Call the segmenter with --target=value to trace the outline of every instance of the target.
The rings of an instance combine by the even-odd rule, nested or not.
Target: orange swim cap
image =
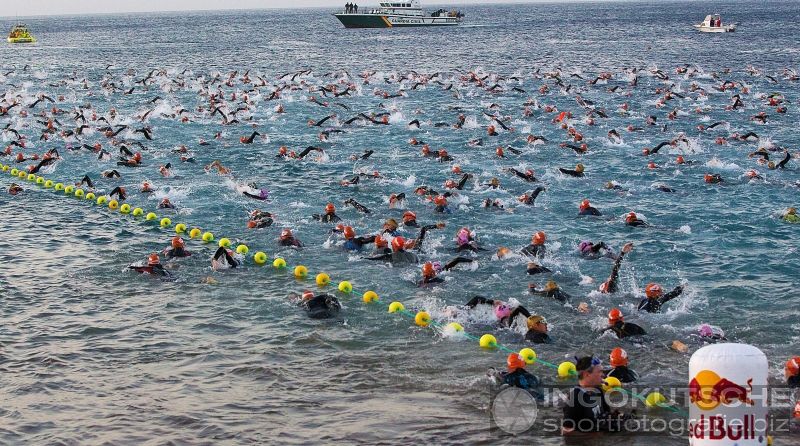
[[[590,201],[587,199],[585,199],[580,203],[579,208],[581,211],[589,208],[590,206]]]
[[[426,262],[422,267],[422,273],[423,277],[428,278],[430,278],[436,276],[436,272],[434,267],[432,263],[430,262]],[[397,239],[396,237],[395,240]]]
[[[414,212],[410,211],[406,211],[403,215],[403,221],[405,222],[412,221],[416,220],[416,215]]]
[[[332,203],[328,203],[327,205],[326,203],[325,210],[326,214],[330,214],[335,212],[336,210],[335,205]]]
[[[621,311],[617,308],[614,308],[608,312],[608,320],[610,324],[614,324],[618,322],[624,321],[624,317]]]
[[[648,283],[645,288],[645,293],[647,297],[651,299],[656,298],[662,295],[663,293],[662,287],[658,284],[654,283]]]
[[[393,238],[391,243],[393,251],[397,252],[403,250],[405,247],[406,241],[403,237],[399,236]]]
[[[160,260],[158,254],[156,253],[151,253],[148,259],[148,266],[152,266],[160,264]]]
[[[535,233],[532,237],[532,244],[535,245],[542,245],[544,244],[546,239],[546,234],[542,231],[540,231]]]
[[[628,366],[628,357],[627,353],[624,349],[617,347],[612,350],[610,354],[610,363],[612,367]]]
[[[173,248],[181,248],[185,247],[185,243],[183,239],[178,236],[176,236],[172,238],[171,244]]]
[[[345,226],[343,229],[343,234],[345,239],[348,240],[353,239],[355,236],[355,232],[353,228],[349,226]]]
[[[513,372],[518,369],[523,369],[526,365],[525,361],[522,358],[518,353],[510,353],[507,359],[507,365],[509,372]]]

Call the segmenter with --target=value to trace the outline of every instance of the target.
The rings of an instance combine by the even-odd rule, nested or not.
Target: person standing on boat
[[[358,6],[359,5],[355,4],[353,6],[354,9],[354,13],[357,14],[358,12]]]

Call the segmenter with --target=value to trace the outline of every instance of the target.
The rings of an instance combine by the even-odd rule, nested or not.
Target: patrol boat
[[[377,9],[366,10],[362,12],[349,8],[342,12],[333,14],[347,28],[381,28],[435,26],[458,26],[465,15],[459,11],[449,11],[441,9],[427,15],[420,6],[419,0],[395,0],[390,2],[380,2]]]
[[[18,23],[11,30],[7,39],[8,43],[35,43],[36,40],[24,24]]]

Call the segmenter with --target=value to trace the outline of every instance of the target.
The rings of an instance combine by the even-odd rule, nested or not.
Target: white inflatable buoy
[[[730,343],[708,345],[696,351],[692,356],[689,363],[689,433],[691,446],[730,446],[767,445],[767,427],[768,395],[767,390],[768,364],[766,356],[757,348],[751,345]]]

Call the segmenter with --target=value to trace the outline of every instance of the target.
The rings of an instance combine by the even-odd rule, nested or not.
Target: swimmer
[[[633,247],[633,243],[626,243],[622,248],[620,253],[616,259],[610,275],[608,279],[600,285],[599,290],[602,293],[614,293],[618,291],[618,280],[620,267],[625,255],[632,251]]]
[[[603,215],[594,207],[592,207],[590,202],[588,199],[584,199],[579,206],[579,216],[599,216]]]
[[[650,283],[646,285],[645,290],[646,297],[642,299],[638,307],[639,312],[643,310],[652,313],[659,312],[662,305],[667,302],[679,296],[683,291],[683,286],[678,286],[665,295],[660,285],[655,283]]]
[[[120,201],[124,201],[127,197],[126,191],[125,187],[117,186],[109,193],[109,196],[112,197],[116,195],[118,200]]]
[[[392,239],[391,243],[392,249],[392,253],[385,253],[377,256],[367,257],[364,259],[368,260],[389,261],[394,265],[399,266],[411,264],[417,264],[419,260],[416,254],[406,251],[407,243],[404,237],[398,236]]]
[[[155,192],[156,189],[152,187],[152,186],[148,181],[144,181],[141,186],[140,188],[140,192],[143,193],[151,193]]]
[[[244,136],[240,137],[240,142],[244,144],[249,144],[253,143],[255,137],[261,135],[259,132],[255,131],[248,137]]]
[[[519,197],[518,196],[518,201],[525,205],[529,205],[531,206],[535,204],[536,199],[540,193],[546,190],[544,187],[539,186],[533,191],[525,193]]]
[[[417,222],[417,217],[415,213],[411,211],[405,211],[402,218],[404,226],[411,227],[419,227],[419,224]]]
[[[585,168],[584,168],[583,164],[579,163],[580,164],[577,164],[574,170],[571,170],[563,168],[559,168],[558,170],[563,174],[568,175],[574,177],[584,177],[584,172]]]
[[[274,221],[273,217],[271,213],[258,210],[255,210],[251,212],[247,225],[248,229],[257,229],[271,226]]]
[[[649,225],[645,220],[639,219],[635,212],[629,212],[625,218],[625,223],[627,226],[638,227],[644,227]]]
[[[551,340],[548,333],[548,324],[545,318],[540,315],[532,315],[527,318],[526,323],[528,329],[525,335],[525,340],[536,344],[549,343]]]
[[[230,169],[229,169],[221,164],[219,160],[215,160],[207,166],[206,165],[204,169],[207,173],[213,169],[217,169],[218,173],[224,175],[230,174],[231,173]]]
[[[528,275],[532,275],[544,273],[551,273],[551,270],[535,262],[528,262],[527,266],[526,271]]]
[[[8,189],[8,193],[11,195],[16,195],[23,191],[23,188],[17,184],[16,183],[12,183]]]
[[[468,250],[474,252],[481,250],[474,238],[473,234],[468,228],[464,227],[460,229],[455,238],[456,246],[456,252],[460,252]]]
[[[604,257],[609,257],[613,259],[615,258],[614,254],[604,242],[595,243],[584,240],[586,241],[581,241],[578,247],[579,253],[582,258],[589,260],[595,260]]]
[[[157,253],[152,253],[148,258],[146,266],[133,264],[128,267],[130,269],[140,273],[145,273],[158,276],[165,277],[171,277],[171,274],[161,265],[159,257]]]
[[[250,198],[262,201],[267,200],[269,196],[269,191],[265,189],[258,188],[255,183],[250,183],[249,186],[253,191],[257,191],[257,193],[253,193],[246,190],[242,191],[243,195],[244,195]]]
[[[628,190],[624,188],[621,185],[615,181],[610,181],[605,184],[605,189],[610,190],[615,190],[624,192]]]
[[[444,195],[437,195],[433,200],[435,206],[434,212],[439,213],[451,213],[450,209],[448,208],[448,204],[446,199]]]
[[[343,248],[348,251],[360,251],[363,246],[374,242],[377,236],[363,237],[355,237],[355,230],[350,226],[345,226],[342,231],[345,241]]]
[[[396,220],[391,217],[384,222],[382,230],[382,234],[388,234],[394,237],[398,235],[398,228],[399,226]]]
[[[538,377],[525,370],[527,364],[518,353],[509,353],[507,360],[507,372],[497,372],[493,367],[488,370],[487,375],[497,384],[510,387],[515,387],[529,392],[538,399],[542,398],[541,382]]]
[[[546,234],[542,231],[538,231],[532,236],[531,240],[531,244],[521,250],[521,254],[531,257],[541,258],[545,256],[546,250],[545,244],[546,238]]]
[[[88,175],[85,175],[78,184],[77,182],[75,186],[81,186],[86,185],[86,187],[90,188],[94,188],[94,183]]]
[[[171,167],[171,163],[167,163],[166,165],[163,165],[159,167],[159,172],[163,177],[167,177],[172,176]]]
[[[785,366],[784,375],[788,386],[794,388],[800,387],[800,356],[795,356],[787,361]]]
[[[491,305],[498,322],[500,326],[507,327],[512,327],[518,324],[517,316],[521,316],[526,319],[531,316],[530,312],[522,305],[518,305],[514,308],[509,304],[503,301],[494,299],[489,299],[482,296],[473,296],[463,307],[469,310],[475,309],[478,305]]]
[[[327,203],[325,207],[325,213],[321,216],[318,214],[311,215],[313,216],[311,217],[324,223],[336,223],[341,221],[341,218],[337,216],[335,212],[337,207],[332,203]]]
[[[618,347],[612,350],[610,354],[610,363],[612,367],[606,374],[606,377],[610,377],[617,378],[622,383],[628,383],[635,382],[638,378],[638,373],[629,368],[629,361],[627,352],[623,349]]]
[[[303,244],[295,237],[290,229],[285,228],[280,232],[279,242],[280,246],[302,248]]]
[[[705,174],[704,177],[704,181],[709,184],[719,184],[724,182],[724,181],[720,174]]]
[[[791,223],[800,223],[800,216],[797,215],[797,211],[795,207],[789,207],[786,212],[781,216],[782,220]]]
[[[320,294],[315,296],[313,292],[306,290],[302,294],[299,300],[298,305],[307,312],[309,318],[316,319],[325,319],[337,316],[341,309],[341,304],[335,296],[325,293]],[[290,295],[291,300],[298,300],[296,295]]]
[[[192,254],[185,249],[185,243],[183,239],[178,236],[174,236],[171,241],[171,246],[167,248],[163,251],[164,255],[168,258],[187,257]]]
[[[561,289],[559,285],[553,280],[549,280],[540,291],[534,283],[529,284],[529,293],[540,296],[551,298],[563,303],[568,302],[572,297]]]
[[[344,201],[345,206],[349,205],[352,206],[359,211],[366,214],[370,214],[371,212],[367,207],[359,203],[355,200],[353,198],[349,198]]]
[[[708,324],[701,324],[698,328],[697,334],[699,337],[702,344],[705,344],[721,342],[726,342],[728,341],[723,330],[717,327],[713,327]]]
[[[117,165],[120,166],[133,167],[137,167],[141,165],[141,161],[142,157],[141,153],[137,152],[130,158],[129,159],[117,162]]]
[[[231,268],[235,268],[241,265],[243,263],[234,257],[233,251],[220,246],[215,253],[212,258],[212,268],[215,270],[221,270]]]
[[[624,316],[618,308],[613,308],[608,314],[608,320],[609,326],[601,330],[600,334],[610,330],[614,332],[619,339],[635,336],[646,335],[646,331],[638,325],[632,323],[624,322]]]
[[[168,198],[165,198],[159,203],[158,208],[161,209],[175,209],[175,207],[170,201]]]
[[[528,169],[524,172],[521,172],[513,168],[507,168],[503,170],[513,173],[516,176],[522,179],[527,182],[538,182],[534,174],[533,170]]]
[[[119,178],[121,177],[118,171],[111,169],[113,170],[108,170],[101,172],[101,175],[105,178]]]
[[[374,242],[375,248],[371,255],[373,257],[387,254],[391,254],[392,250],[388,246],[388,242],[381,236],[376,236]]]
[[[405,193],[395,194],[394,193],[389,195],[389,209],[393,209],[399,206],[402,206],[406,197]]]
[[[452,259],[446,264],[443,267],[440,262],[426,262],[422,268],[422,279],[416,284],[420,287],[422,287],[430,284],[443,283],[444,279],[436,276],[443,271],[448,271],[452,269],[460,263],[471,263],[475,260],[465,257],[458,256]]]

